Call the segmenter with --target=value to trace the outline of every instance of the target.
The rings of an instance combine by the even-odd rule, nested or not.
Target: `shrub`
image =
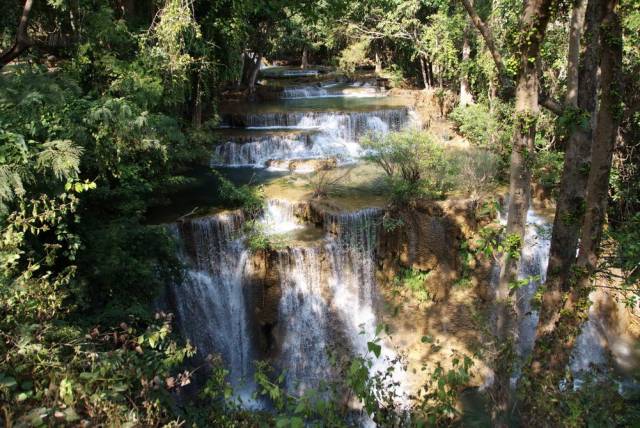
[[[500,158],[496,154],[486,150],[480,150],[466,151],[460,150],[451,153],[452,162],[456,165],[455,169],[458,173],[456,187],[461,190],[466,192],[476,198],[480,192],[495,183],[501,163]]]
[[[547,189],[554,189],[558,187],[562,175],[564,162],[564,153],[545,149],[538,152],[534,164],[532,174],[534,179]]]
[[[249,217],[255,217],[261,213],[265,203],[265,198],[261,187],[246,185],[237,186],[229,180],[221,175],[218,171],[212,170],[213,174],[218,178],[219,182],[218,192],[222,200],[231,208],[242,208]]]
[[[490,111],[489,107],[484,104],[476,104],[464,106],[458,106],[450,113],[449,117],[454,123],[458,132],[462,135],[474,146],[496,153],[500,159],[500,172],[504,170],[509,163],[509,157],[511,149],[511,141],[513,134],[513,128],[511,118],[512,114],[510,106],[496,102],[493,113]]]
[[[357,67],[368,64],[370,62],[367,57],[369,42],[367,39],[362,39],[347,46],[340,54],[338,60],[339,69],[348,74],[355,72]]]
[[[367,158],[381,167],[386,173],[392,192],[392,198],[395,203],[402,204],[418,198],[441,198],[454,187],[455,166],[441,144],[435,142],[428,133],[420,131],[409,131],[389,134],[379,138],[368,138],[363,140],[362,145],[369,153]]]

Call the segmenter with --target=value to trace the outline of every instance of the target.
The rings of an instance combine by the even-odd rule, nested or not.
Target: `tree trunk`
[[[579,69],[580,46],[587,4],[587,0],[576,0],[574,1],[570,23],[569,44],[567,63],[567,91],[565,99],[565,106],[578,107]]]
[[[301,63],[301,69],[303,69],[308,68],[309,64],[308,59],[308,47],[306,44],[303,49]]]
[[[464,30],[463,36],[462,59],[462,70],[460,80],[460,100],[459,102],[462,107],[474,103],[474,99],[469,86],[468,71],[468,67],[470,60],[470,55],[471,49],[469,41],[470,31],[470,23],[468,22]]]
[[[378,49],[376,49],[375,52],[375,73],[378,74],[382,73],[382,62]]]
[[[496,296],[498,306],[496,334],[501,347],[498,365],[503,370],[496,372],[494,423],[500,426],[505,424],[511,400],[510,382],[511,370],[507,361],[512,360],[513,339],[511,328],[513,324],[513,306],[509,296],[510,285],[517,277],[518,261],[524,236],[527,212],[530,204],[531,166],[535,149],[534,145],[537,117],[539,113],[538,98],[538,89],[537,62],[551,12],[552,0],[529,0],[526,4],[521,22],[520,33],[527,36],[522,38],[519,48],[519,72],[515,96],[515,133],[510,164],[510,180],[508,213],[505,239],[509,248],[502,256],[500,278]]]
[[[193,88],[193,92],[192,123],[195,128],[200,128],[202,124],[202,110],[201,80],[201,76],[200,72],[196,72],[194,77]]]
[[[534,360],[530,368],[529,377],[532,381],[526,394],[530,399],[525,405],[526,418],[539,420],[541,425],[546,424],[550,426],[559,423],[561,415],[559,410],[551,411],[558,395],[558,386],[562,380],[576,339],[588,315],[590,284],[591,277],[597,266],[600,244],[608,201],[609,178],[612,164],[612,157],[620,121],[622,50],[622,35],[620,19],[617,13],[617,0],[607,0],[602,2],[603,20],[600,26],[604,31],[599,39],[602,47],[600,65],[602,90],[600,96],[600,104],[596,121],[586,195],[586,206],[580,239],[579,251],[575,269],[571,279],[573,285],[570,291],[564,294],[564,301],[561,313],[554,330],[538,340],[538,346],[547,348],[546,358]]]
[[[428,66],[427,70],[428,72],[429,86],[432,87],[434,86],[435,81],[434,77],[433,64],[432,62],[428,62]]]
[[[244,56],[245,60],[244,64],[243,79],[251,95],[255,92],[255,87],[258,75],[260,70],[260,66],[262,61],[262,55],[255,53],[249,54],[245,53]]]
[[[26,0],[23,7],[23,11],[17,29],[15,42],[11,48],[0,56],[0,69],[18,57],[24,52],[30,48],[33,44],[28,35],[27,27],[29,21],[29,17],[33,3],[33,0]]]
[[[577,85],[577,91],[574,106],[572,94],[567,93],[567,107],[580,116],[585,115],[586,124],[575,123],[567,144],[563,169],[556,209],[545,288],[538,327],[537,336],[541,336],[552,330],[561,307],[561,294],[569,289],[568,280],[575,261],[581,226],[583,218],[586,189],[591,152],[592,134],[595,118],[598,72],[598,53],[599,49],[598,30],[601,20],[598,0],[590,0],[587,9],[585,36],[587,43],[583,50],[579,61],[569,55],[568,67],[576,67],[575,71],[569,71],[569,75],[575,74],[575,82],[569,86]],[[578,39],[581,33],[577,35],[572,30],[570,51],[578,50],[574,45],[581,43]],[[576,3],[575,8],[582,7]]]
[[[429,88],[430,87],[427,74],[427,69],[423,55],[420,55],[419,59],[424,88],[425,90]]]

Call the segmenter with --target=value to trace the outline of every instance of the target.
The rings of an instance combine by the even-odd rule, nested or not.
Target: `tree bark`
[[[600,41],[602,47],[600,67],[602,88],[591,156],[591,164],[587,184],[586,209],[582,226],[578,256],[571,280],[573,287],[565,294],[561,313],[554,330],[540,339],[540,346],[547,349],[545,358],[535,360],[530,367],[528,377],[531,381],[526,392],[529,399],[525,404],[525,415],[530,420],[537,420],[541,425],[552,426],[560,421],[561,415],[559,410],[551,411],[557,402],[558,386],[563,379],[564,372],[569,360],[573,346],[583,323],[588,317],[590,282],[598,262],[599,250],[608,201],[608,191],[613,152],[620,122],[622,50],[622,34],[617,0],[607,0],[602,2],[603,20],[600,26],[602,30]]]
[[[470,55],[471,49],[469,41],[470,33],[470,23],[468,22],[465,26],[463,34],[462,59],[462,70],[460,78],[460,86],[459,103],[462,107],[474,103],[473,95],[470,90],[468,75],[468,66],[470,59]]]
[[[568,108],[579,117],[584,116],[585,124],[575,123],[569,137],[565,153],[565,159],[556,208],[547,274],[538,327],[537,336],[542,336],[553,328],[561,307],[562,292],[568,291],[569,287],[568,280],[576,259],[576,254],[583,216],[592,142],[592,130],[595,123],[595,116],[598,74],[598,57],[599,45],[598,34],[601,19],[598,0],[590,0],[587,9],[585,35],[586,45],[581,54],[581,61],[569,58],[568,67],[576,67],[576,72],[572,71],[568,74],[576,74],[577,92],[574,107],[572,94],[567,96]],[[574,40],[572,44],[580,43]]]
[[[565,98],[565,106],[578,107],[579,69],[580,48],[585,16],[587,5],[587,0],[575,0],[573,5],[570,23],[569,41],[569,45],[567,63],[567,92]]]
[[[430,88],[429,82],[428,80],[427,69],[423,55],[420,55],[419,59],[424,88],[425,90],[429,88]]]
[[[494,423],[501,426],[505,424],[511,402],[510,395],[510,381],[511,371],[505,361],[512,358],[512,347],[513,303],[509,297],[510,285],[517,277],[518,266],[516,254],[520,256],[526,223],[526,217],[530,202],[531,166],[535,149],[534,145],[537,117],[539,113],[538,95],[539,89],[536,63],[539,57],[540,49],[551,13],[552,0],[530,0],[526,3],[520,26],[521,41],[519,47],[519,71],[515,95],[515,133],[510,163],[510,180],[508,213],[506,229],[506,240],[514,244],[511,251],[507,251],[502,255],[500,278],[496,295],[498,307],[496,333],[499,342],[502,346],[500,358],[504,369],[496,375],[495,396]]]
[[[245,52],[244,57],[245,64],[244,66],[243,79],[250,94],[255,93],[255,87],[258,75],[260,70],[260,66],[263,58],[262,54],[254,53],[249,54]]]
[[[11,48],[0,56],[0,69],[18,57],[24,52],[30,48],[33,44],[30,38],[29,39],[27,28],[29,20],[29,16],[33,5],[33,0],[26,0],[24,4],[23,11],[17,28],[15,41]]]
[[[301,69],[304,69],[308,67],[309,66],[308,57],[308,47],[306,44],[303,49],[301,61]]]

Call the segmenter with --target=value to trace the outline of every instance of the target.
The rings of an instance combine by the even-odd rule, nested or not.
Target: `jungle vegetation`
[[[170,233],[162,226],[149,224],[148,215],[189,182],[188,168],[208,163],[220,98],[230,91],[256,92],[259,68],[264,59],[279,59],[304,67],[326,64],[348,75],[366,67],[399,88],[423,88],[451,100],[455,108],[445,112],[471,144],[487,153],[485,160],[450,158],[438,144],[419,134],[402,134],[369,143],[378,152],[372,158],[386,170],[395,204],[409,204],[412,198],[442,198],[469,162],[484,162],[510,190],[506,236],[513,245],[501,254],[499,332],[502,341],[491,405],[495,426],[505,426],[516,401],[519,417],[534,426],[630,426],[639,422],[639,403],[620,396],[611,384],[587,386],[578,392],[560,389],[573,344],[588,313],[588,295],[601,277],[614,278],[628,306],[639,305],[640,261],[640,3],[634,0],[318,0],[11,0],[3,3],[0,18],[0,426],[347,426],[350,422],[335,391],[351,390],[380,426],[429,426],[454,424],[457,395],[472,367],[462,356],[450,371],[436,371],[409,417],[401,417],[392,410],[393,392],[379,388],[385,381],[370,376],[368,355],[347,362],[344,383],[303,397],[290,397],[265,366],[257,375],[258,384],[275,405],[267,414],[254,413],[233,402],[223,366],[215,358],[210,361],[211,379],[196,393],[183,398],[179,390],[190,384],[193,370],[184,365],[195,351],[174,332],[171,314],[157,313],[152,302],[183,271]],[[513,285],[533,182],[544,186],[557,202],[549,268],[534,351],[514,397],[509,392]],[[221,184],[229,205],[259,207],[262,198],[254,190]],[[369,347],[371,356],[380,352],[374,338]]]

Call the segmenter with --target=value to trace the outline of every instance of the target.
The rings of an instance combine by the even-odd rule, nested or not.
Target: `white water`
[[[328,330],[329,310],[323,294],[323,279],[321,269],[321,248],[294,248],[278,252],[278,270],[281,276],[282,295],[279,308],[279,327],[282,332],[282,344],[278,365],[286,374],[286,386],[289,392],[302,394],[307,388],[317,388],[323,380],[331,379],[332,368],[329,362]]]
[[[269,199],[267,201],[263,215],[260,219],[260,223],[264,226],[264,232],[271,235],[287,233],[303,227],[301,223],[296,217],[294,213],[295,209],[294,205],[285,200]]]
[[[252,139],[245,143],[229,141],[217,146],[211,162],[211,166],[237,166],[266,167],[269,161],[304,159],[336,158],[339,164],[351,163],[364,154],[357,140],[366,135],[383,135],[392,130],[399,130],[412,122],[407,109],[395,109],[369,112],[345,113],[271,113],[259,115],[247,115],[244,119],[252,129],[271,129],[292,128],[304,130],[318,130],[312,135],[286,136],[267,136]]]
[[[368,85],[361,85],[353,84],[348,87],[342,89],[338,88],[332,89],[338,84],[319,85],[311,86],[287,87],[283,90],[281,98],[286,99],[317,98],[368,98],[385,96],[384,92],[375,87]]]
[[[173,286],[172,292],[179,322],[184,334],[197,349],[198,355],[203,359],[209,354],[220,354],[230,371],[230,379],[234,386],[241,388],[252,374],[251,362],[253,355],[251,336],[248,326],[247,310],[243,287],[244,274],[248,253],[237,233],[244,219],[239,212],[231,212],[186,221],[173,227],[180,240],[182,249],[181,253],[189,268],[183,282]]]

